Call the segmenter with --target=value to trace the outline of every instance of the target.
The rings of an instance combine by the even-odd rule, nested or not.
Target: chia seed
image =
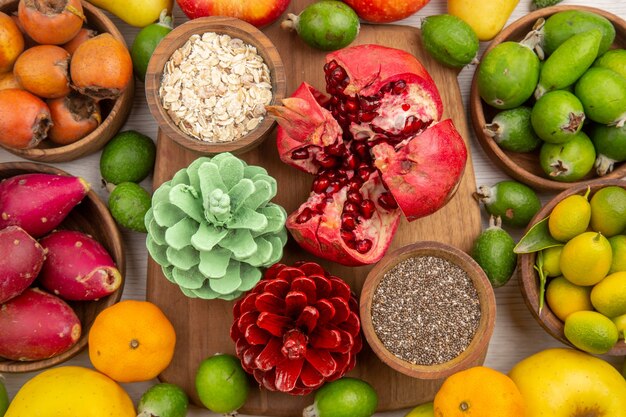
[[[432,256],[422,256],[407,259],[399,263],[384,275],[374,293],[372,304],[372,320],[375,332],[384,345],[392,354],[405,361],[419,365],[431,365],[444,363],[457,357],[469,346],[477,330],[481,316],[480,305],[477,291],[468,275],[463,269],[447,260]]]

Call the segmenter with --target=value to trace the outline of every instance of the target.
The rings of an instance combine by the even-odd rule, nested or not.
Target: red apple
[[[207,16],[225,16],[238,18],[248,22],[258,27],[262,27],[270,24],[279,18],[289,5],[290,0],[177,0],[178,4],[185,14],[191,19]]]
[[[378,23],[382,23],[395,21],[403,19],[413,14],[425,6],[431,0],[342,0],[352,7],[360,18],[366,21]]]

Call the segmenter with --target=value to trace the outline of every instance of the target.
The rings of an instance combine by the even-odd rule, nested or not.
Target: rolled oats
[[[225,142],[237,140],[258,126],[265,116],[265,108],[272,100],[271,82],[269,69],[255,47],[236,38],[211,32],[200,35],[192,35],[184,45],[173,53],[165,66],[159,92],[163,107],[178,127],[185,133],[203,141],[212,142]]]

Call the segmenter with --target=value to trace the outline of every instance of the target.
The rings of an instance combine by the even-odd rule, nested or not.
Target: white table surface
[[[497,306],[497,321],[485,365],[507,373],[515,363],[531,354],[547,348],[564,346],[544,331],[533,318],[523,302],[517,283],[515,278],[505,286],[496,290]],[[147,255],[145,244],[145,234],[123,231],[127,260],[126,280],[123,299],[145,299]],[[156,139],[157,126],[150,114],[146,103],[143,83],[137,82],[133,109],[123,129],[135,129]],[[87,179],[102,198],[107,199],[107,192],[99,187],[100,181],[98,165],[100,152],[68,163],[54,164],[59,168]],[[477,185],[492,184],[507,178],[487,157],[476,141],[472,131],[471,150]],[[626,0],[564,0],[561,5],[587,5],[610,11],[626,19]],[[446,12],[446,0],[432,0],[429,4],[416,14],[399,23],[419,27],[421,18]],[[4,374],[5,382],[11,398],[28,379],[36,373],[22,374]],[[458,79],[466,109],[468,113],[468,98],[474,67],[467,67],[460,74]],[[144,391],[156,381],[123,385],[136,403]],[[130,46],[139,29],[130,26],[112,17]],[[527,14],[530,7],[530,0],[521,0],[511,16],[509,23]],[[87,352],[83,352],[64,364],[91,367]],[[192,406],[188,417],[208,417],[217,415]],[[0,162],[15,161],[21,159],[0,148]],[[397,417],[404,416],[406,409],[397,412],[380,413],[376,416]],[[178,25],[187,19],[176,6],[175,11],[175,21]],[[612,363],[621,367],[623,358],[606,358]],[[141,183],[146,189],[151,190],[151,177]],[[553,195],[546,193],[539,196],[545,201]],[[483,42],[481,46],[481,53],[488,44]],[[483,212],[483,224],[486,225],[487,217]],[[513,231],[516,238],[520,235]]]

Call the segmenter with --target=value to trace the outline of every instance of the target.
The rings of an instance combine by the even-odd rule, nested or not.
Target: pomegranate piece
[[[287,227],[301,246],[315,255],[347,265],[360,265],[374,263],[384,256],[398,226],[401,211],[409,221],[434,213],[453,196],[464,171],[467,155],[465,143],[449,119],[441,122],[443,107],[437,87],[428,73],[417,59],[405,51],[374,45],[361,45],[330,53],[324,68],[328,97],[305,82],[279,106],[268,106],[268,112],[278,120],[277,147],[282,161],[315,176],[309,199],[287,219]]]
[[[340,279],[331,275],[315,262],[298,262],[291,266],[276,263],[266,271],[264,277],[245,297],[240,299],[234,306],[234,322],[229,333],[235,343],[237,356],[241,359],[243,368],[254,377],[261,386],[269,390],[285,392],[294,395],[305,395],[320,387],[326,382],[338,379],[355,367],[356,355],[362,348],[357,300],[347,284]]]

